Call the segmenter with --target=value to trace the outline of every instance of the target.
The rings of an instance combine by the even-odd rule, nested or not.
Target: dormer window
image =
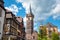
[[[2,9],[0,7],[0,18],[2,15]]]

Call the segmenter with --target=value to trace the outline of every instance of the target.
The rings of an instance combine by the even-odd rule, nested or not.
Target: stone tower
[[[32,36],[33,30],[33,21],[34,15],[32,14],[31,5],[30,7],[30,11],[27,15],[26,13],[26,23],[27,21],[26,26],[26,40],[32,40]]]
[[[2,34],[3,30],[3,27],[4,23],[5,13],[4,4],[3,0],[0,0],[0,40],[1,40],[2,36],[3,32]]]

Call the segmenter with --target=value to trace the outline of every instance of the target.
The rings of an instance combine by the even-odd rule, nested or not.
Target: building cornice
[[[0,7],[6,11],[4,7],[0,5]]]

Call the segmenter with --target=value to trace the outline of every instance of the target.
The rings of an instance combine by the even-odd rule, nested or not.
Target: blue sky
[[[15,14],[17,16],[19,16],[23,18],[24,18],[24,24],[26,24],[26,13],[29,13],[29,7],[31,3],[32,14],[33,12],[34,15],[34,30],[38,30],[38,27],[42,24],[47,24],[45,23],[49,22],[57,26],[59,31],[60,31],[60,0],[11,0],[7,1],[9,0],[4,0],[5,3],[4,4],[5,8],[12,11],[14,15]]]

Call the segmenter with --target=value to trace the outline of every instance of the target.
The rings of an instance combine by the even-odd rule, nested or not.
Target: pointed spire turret
[[[34,16],[32,12],[31,5],[30,3],[30,8],[29,9],[31,16],[33,16],[34,18]]]
[[[31,4],[30,5],[30,9],[29,7],[30,10],[31,15],[32,13]]]
[[[34,18],[34,16],[32,12],[31,5],[30,3],[29,9],[29,13],[25,16]]]

